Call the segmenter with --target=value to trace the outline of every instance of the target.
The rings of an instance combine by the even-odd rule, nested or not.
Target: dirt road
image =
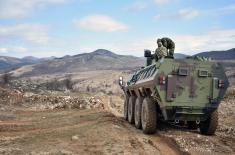
[[[143,134],[141,130],[137,130],[121,118],[118,118],[111,114],[102,110],[96,110],[65,110],[43,111],[26,111],[4,112],[0,112],[0,154],[77,154],[151,154],[168,154],[172,155],[177,154],[183,154],[183,152],[179,151],[177,145],[172,141],[157,134],[149,136]]]

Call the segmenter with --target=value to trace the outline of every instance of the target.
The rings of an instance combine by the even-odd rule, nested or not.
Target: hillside
[[[181,54],[183,53],[175,53],[174,56],[175,59],[183,59],[189,56],[190,55]]]
[[[232,49],[223,51],[216,51],[204,52],[196,54],[195,56],[211,57],[212,59],[219,60],[230,60],[235,59],[235,48]]]
[[[0,56],[0,69],[5,69],[9,68],[13,66],[16,66],[22,64],[22,61],[20,59],[12,57]]]
[[[144,65],[144,59],[142,58],[131,56],[118,55],[107,50],[101,49],[99,49],[95,51],[90,53],[85,53],[72,56],[65,56],[61,58],[57,58],[52,60],[30,66],[30,70],[26,69],[25,73],[23,68],[28,68],[25,66],[16,70],[13,72],[18,72],[20,69],[21,75],[28,76],[35,75],[48,74],[69,73],[88,71],[105,70],[121,70],[134,69],[138,67],[140,67]]]
[[[143,66],[145,63],[145,59],[142,57],[129,56],[123,55],[119,55],[107,50],[103,49],[99,49],[95,51],[90,53],[85,53],[72,56],[69,55],[59,58],[52,57],[48,58],[43,58],[39,59],[31,56],[22,58],[22,59],[10,57],[0,57],[0,70],[7,69],[16,68],[20,68],[14,71],[19,73],[20,70],[20,75],[29,76],[33,75],[46,74],[70,73],[81,72],[85,71],[108,70],[123,70],[134,69]],[[205,52],[199,53],[193,56],[199,56],[210,57],[216,60],[230,60],[235,59],[235,48],[225,51],[217,51]],[[175,59],[183,59],[190,55],[183,54],[179,53],[175,53]],[[23,66],[25,65],[31,65],[29,66]]]
[[[32,64],[36,64],[41,62],[54,59],[54,57],[44,58],[38,58],[30,56],[25,57],[21,58],[10,57],[6,56],[0,56],[0,71],[7,70],[20,67],[26,65]]]

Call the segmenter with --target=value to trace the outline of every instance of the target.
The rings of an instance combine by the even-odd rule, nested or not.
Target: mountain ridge
[[[25,65],[32,65],[33,67],[32,74],[45,74],[56,73],[77,72],[95,70],[119,70],[132,69],[143,66],[145,63],[144,57],[137,57],[130,55],[121,55],[117,54],[105,49],[98,49],[94,51],[89,53],[83,53],[71,56],[66,54],[64,57],[57,58],[53,57],[45,58],[38,58],[30,56],[22,58],[17,58],[4,56],[0,56],[0,69],[8,69],[19,68]],[[235,58],[235,48],[227,51],[217,51],[205,52],[199,53],[193,56],[212,56],[213,59],[218,59],[219,60],[227,58],[231,59]],[[175,53],[175,59],[183,59],[189,56],[184,54],[179,53]],[[30,72],[26,74],[31,74]]]
[[[137,57],[133,56],[119,55],[107,50],[101,49],[99,49],[95,51],[90,53],[85,53],[79,54],[72,56],[66,56],[41,63],[40,63],[30,66],[32,68],[26,72],[22,72],[22,69],[23,68],[19,69],[21,71],[21,75],[28,76],[40,75],[45,74],[50,74],[71,73],[88,71],[105,70],[122,70],[135,69],[144,65],[145,61],[144,58]]]
[[[51,60],[55,59],[55,57],[41,58],[34,57],[32,56],[28,56],[21,58],[12,57],[8,56],[0,56],[0,71],[3,70],[9,70],[19,67],[26,65],[37,64],[42,62]]]
[[[232,49],[220,51],[214,51],[202,52],[194,55],[194,56],[198,56],[209,57],[215,60],[230,60],[235,59],[235,48],[232,48]]]

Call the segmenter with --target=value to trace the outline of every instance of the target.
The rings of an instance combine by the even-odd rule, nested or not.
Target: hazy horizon
[[[121,54],[117,53],[117,52],[102,48],[100,48],[93,51],[87,52],[79,52],[76,54],[76,53],[71,55],[67,54],[66,55],[58,56],[53,55],[44,57],[40,57],[29,55],[24,56],[20,57],[14,56],[9,56],[7,57],[12,57],[21,59],[27,57],[32,57],[41,59],[42,58],[47,58],[54,57],[59,58],[69,55],[69,56],[73,56],[78,54],[90,53],[95,52],[95,51],[100,49],[105,50],[107,50],[115,54],[120,55],[131,56],[140,57],[144,57],[144,52],[143,50],[143,54],[142,56],[138,56],[131,54]],[[182,54],[190,56],[193,56],[191,55],[178,52],[175,52],[175,54]],[[203,52],[199,52],[194,54],[193,55],[204,52],[211,52],[209,51],[201,51]],[[0,57],[3,56],[8,56],[6,55],[0,55]],[[229,48],[228,50],[230,50]]]

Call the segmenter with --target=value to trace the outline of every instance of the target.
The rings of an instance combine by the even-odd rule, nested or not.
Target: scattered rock
[[[62,96],[42,95],[31,93],[23,93],[17,90],[13,90],[0,88],[0,103],[1,110],[5,108],[1,106],[1,105],[5,105],[5,103],[9,103],[9,105],[17,104],[18,105],[26,105],[30,107],[35,107],[35,109],[42,110],[47,109],[51,110],[56,109],[70,109],[74,108],[79,109],[86,109],[99,108],[104,109],[104,105],[102,101],[99,97],[80,97]]]
[[[71,140],[78,140],[80,138],[76,135],[72,136]]]

